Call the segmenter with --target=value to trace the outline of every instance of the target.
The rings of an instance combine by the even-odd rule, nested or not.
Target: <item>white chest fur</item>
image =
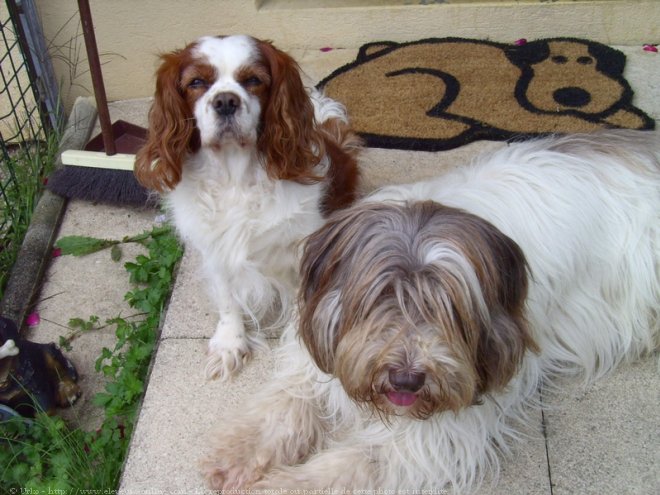
[[[321,193],[321,184],[304,185],[289,181],[270,179],[254,157],[249,157],[240,152],[226,152],[220,156],[200,153],[188,163],[180,183],[167,197],[167,204],[174,223],[184,242],[200,251],[203,262],[203,270],[211,282],[219,275],[226,285],[221,291],[232,293],[240,305],[253,314],[261,313],[262,306],[272,304],[273,292],[292,291],[296,285],[301,240],[321,225],[322,221],[318,205]]]

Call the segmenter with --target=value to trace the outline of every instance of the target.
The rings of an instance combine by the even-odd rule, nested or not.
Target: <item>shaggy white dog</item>
[[[303,260],[299,327],[292,329],[282,352],[285,366],[265,389],[224,424],[203,470],[213,488],[454,489],[462,493],[473,489],[498,462],[498,452],[506,449],[537,399],[539,387],[553,387],[561,376],[580,376],[586,385],[622,362],[658,348],[660,293],[660,139],[653,132],[609,131],[595,134],[547,138],[511,145],[432,181],[382,189],[352,208],[334,214],[325,226],[308,239]]]

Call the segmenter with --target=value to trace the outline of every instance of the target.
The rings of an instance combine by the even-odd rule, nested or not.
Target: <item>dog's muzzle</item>
[[[220,118],[228,118],[233,116],[237,112],[241,105],[241,101],[239,96],[232,92],[224,92],[217,94],[212,103],[213,108]]]
[[[388,374],[389,382],[393,390],[386,394],[389,401],[395,405],[405,407],[410,406],[416,402],[417,398],[417,393],[424,385],[426,378],[426,374],[422,372],[414,372],[391,369]]]

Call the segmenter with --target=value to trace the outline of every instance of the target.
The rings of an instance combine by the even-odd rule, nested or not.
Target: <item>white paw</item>
[[[240,371],[250,358],[252,354],[251,350],[245,335],[219,337],[217,333],[210,339],[208,354],[206,358],[206,366],[205,370],[207,380],[212,380],[217,378],[221,380],[226,380],[230,378]]]
[[[244,442],[237,444],[238,449],[223,451],[219,448],[213,459],[208,459],[202,462],[202,473],[206,480],[212,490],[226,490],[244,488],[251,486],[254,483],[263,475],[264,469],[257,465],[256,461],[257,457],[255,452],[251,452],[252,456],[249,458],[242,457],[240,451],[237,456],[237,450],[240,450]],[[245,462],[236,462],[237,460]]]
[[[0,359],[1,359],[19,354],[19,350],[15,343],[13,339],[8,339],[0,348]]]

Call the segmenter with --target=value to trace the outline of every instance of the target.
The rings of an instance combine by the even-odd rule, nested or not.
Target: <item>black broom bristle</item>
[[[154,207],[157,202],[149,193],[149,191],[138,183],[132,171],[64,165],[52,173],[48,179],[46,187],[54,193],[64,197],[117,205],[146,206]]]

